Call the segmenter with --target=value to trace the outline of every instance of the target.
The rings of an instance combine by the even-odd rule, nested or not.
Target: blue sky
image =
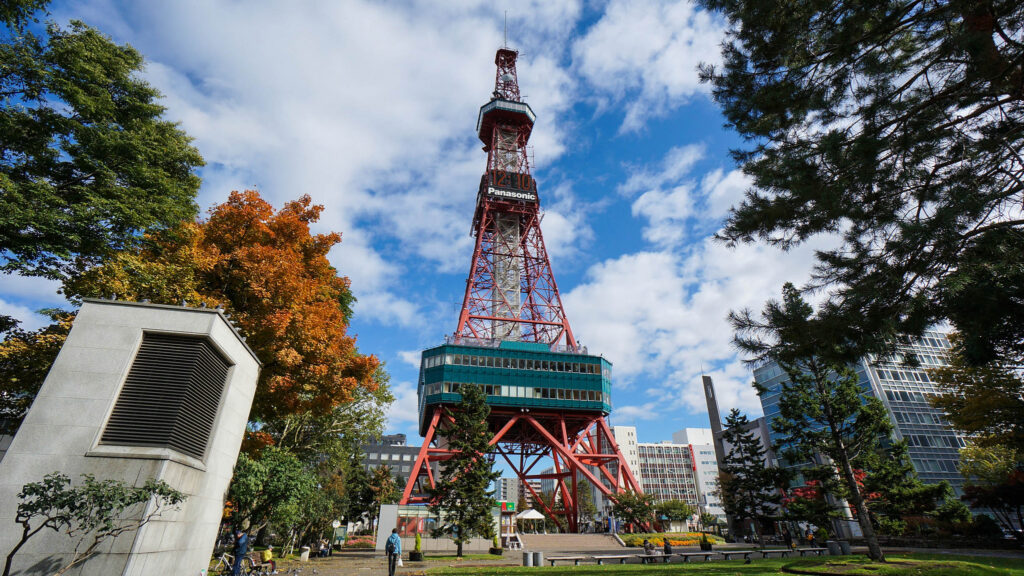
[[[615,363],[612,424],[637,425],[640,441],[668,440],[675,429],[708,426],[699,377],[702,369],[715,379],[723,412],[732,407],[760,415],[749,372],[729,345],[728,310],[760,306],[788,281],[806,281],[816,241],[786,254],[760,245],[730,249],[709,239],[749,184],[727,153],[740,143],[697,78],[696,64],[717,62],[725,23],[685,2],[572,1],[319,2],[145,1],[88,0],[55,4],[50,10],[57,21],[78,18],[139,49],[147,58],[146,78],[164,93],[168,117],[181,123],[206,159],[199,201],[204,210],[236,189],[255,188],[276,205],[307,193],[326,208],[319,230],[342,231],[344,242],[331,253],[332,263],[351,279],[358,302],[352,327],[363,352],[376,354],[387,363],[396,400],[389,414],[388,432],[404,432],[417,443],[415,383],[419,352],[454,331],[471,256],[470,227],[477,185],[486,160],[474,133],[477,111],[493,89],[495,51],[503,42],[503,16],[507,9],[509,46],[521,50],[519,76],[522,93],[538,116],[532,142],[544,218],[542,227],[570,322],[579,340]],[[42,321],[31,311],[62,303],[54,285],[40,279],[0,278],[0,310],[36,327]]]

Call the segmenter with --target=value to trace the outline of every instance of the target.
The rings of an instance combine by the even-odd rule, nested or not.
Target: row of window
[[[917,382],[932,382],[928,376],[927,373],[918,371],[909,371],[889,369],[878,369],[877,371],[881,379],[896,381]]]
[[[894,416],[897,422],[901,423],[918,424],[924,424],[947,425],[946,421],[939,415],[927,412],[903,412],[895,411]]]
[[[404,454],[392,453],[368,453],[367,458],[370,460],[384,460],[382,461],[391,460],[397,461],[401,460],[410,461],[415,460],[416,454],[408,453]]]
[[[959,472],[959,461],[953,460],[913,459],[912,461],[919,472],[923,471],[934,472]]]
[[[909,446],[918,447],[949,448],[955,448],[957,449],[965,447],[965,443],[961,438],[953,436],[911,435],[905,435]]]
[[[540,388],[534,387],[491,385],[486,384],[480,385],[487,396],[497,396],[502,397],[583,401],[603,402],[610,405],[610,395],[597,390],[574,390],[559,388]],[[453,382],[442,382],[424,385],[424,391],[426,395],[445,393],[458,393],[460,386],[471,384]]]
[[[467,354],[443,354],[423,358],[424,369],[443,365],[447,365],[525,370],[548,371],[596,375],[602,373],[601,364],[529,359],[471,355]],[[604,372],[606,377],[610,378],[610,371],[606,368]]]
[[[917,402],[921,402],[923,403],[928,401],[924,394],[920,392],[896,390],[886,390],[885,393],[890,401]]]

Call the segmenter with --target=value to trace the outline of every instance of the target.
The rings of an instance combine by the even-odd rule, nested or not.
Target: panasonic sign
[[[516,200],[530,202],[537,202],[537,192],[517,190],[510,190],[491,187],[487,187],[487,192],[488,196],[510,200]]]

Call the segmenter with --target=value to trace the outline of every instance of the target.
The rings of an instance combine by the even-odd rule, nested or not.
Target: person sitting
[[[655,551],[655,547],[649,540],[645,538],[643,542],[643,547],[645,556],[653,556]],[[652,558],[642,558],[642,563],[654,562]]]
[[[670,555],[673,553],[671,544],[668,538],[666,537],[665,537],[663,545],[663,551],[665,555]]]
[[[264,551],[262,551],[260,559],[262,564],[270,564],[270,572],[275,574],[276,570],[276,562],[273,558],[273,546],[269,545]]]

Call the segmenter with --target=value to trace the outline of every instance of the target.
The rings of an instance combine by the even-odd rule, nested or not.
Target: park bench
[[[760,551],[763,558],[768,558],[772,554],[778,553],[783,558],[787,556],[793,551],[787,548],[782,548],[780,549],[763,549]]]
[[[638,554],[637,557],[641,559],[641,563],[656,563],[657,559],[663,559],[664,563],[668,563],[671,555],[659,554]]]
[[[795,551],[799,552],[801,557],[804,557],[808,553],[813,553],[819,556],[828,551],[828,548],[816,547],[809,548],[799,548]]]
[[[696,557],[703,556],[705,562],[709,561],[711,557],[718,553],[717,552],[711,551],[707,551],[703,552],[693,552],[679,553],[673,554],[682,558],[684,563],[689,562],[690,557]]]
[[[545,559],[550,562],[552,567],[556,566],[556,562],[563,561],[573,561],[574,565],[578,566],[581,560],[587,560],[591,558],[587,556],[563,556],[561,557],[549,557]]]
[[[751,554],[758,552],[757,550],[747,550],[727,551],[723,550],[718,552],[720,554],[724,557],[725,560],[730,560],[732,556],[736,556],[739,555],[743,556],[744,560],[748,562],[751,560]]]
[[[620,564],[625,564],[627,559],[633,558],[636,555],[632,554],[626,555],[596,555],[592,557],[597,560],[598,565],[603,565],[604,560],[619,560]]]

